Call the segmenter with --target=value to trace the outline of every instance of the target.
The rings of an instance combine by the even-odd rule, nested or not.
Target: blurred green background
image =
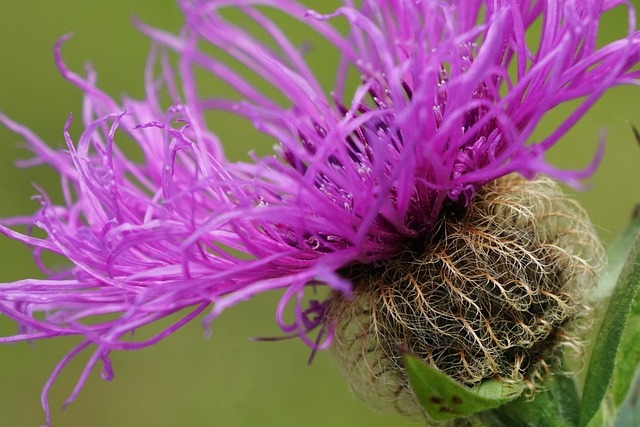
[[[248,342],[248,336],[279,336],[273,315],[278,294],[264,295],[230,310],[214,323],[212,339],[206,340],[197,321],[152,348],[132,353],[114,353],[112,357],[116,376],[110,384],[101,380],[95,371],[75,403],[62,413],[61,407],[81,371],[84,359],[75,360],[63,373],[50,395],[54,426],[242,426],[418,426],[395,415],[376,415],[352,397],[328,352],[318,354],[311,367],[306,363],[310,351],[297,340],[269,343]],[[100,87],[115,97],[125,94],[141,98],[143,69],[149,42],[132,27],[130,20],[134,14],[149,24],[175,31],[181,26],[181,17],[173,0],[133,0],[122,2],[4,0],[0,17],[0,110],[13,119],[28,126],[51,145],[61,147],[63,123],[71,111],[79,118],[81,110],[81,93],[59,76],[52,60],[52,46],[59,36],[72,31],[74,36],[64,47],[64,58],[71,69],[81,72],[84,62],[90,59],[98,73]],[[606,129],[607,144],[603,164],[589,183],[589,190],[575,195],[589,211],[604,240],[609,241],[622,229],[640,195],[640,150],[629,125],[640,126],[640,110],[636,107],[640,88],[624,87],[611,90],[550,155],[560,167],[584,167],[596,148],[599,132]],[[39,399],[41,389],[58,360],[79,340],[71,338],[28,345],[24,343],[0,347],[0,426],[36,426],[45,422]],[[30,213],[38,206],[29,197],[36,193],[31,183],[37,183],[56,196],[58,184],[56,175],[45,168],[22,170],[13,167],[15,159],[28,157],[28,153],[19,148],[21,138],[0,127],[0,217]],[[0,238],[0,282],[38,275],[28,250],[6,238]],[[627,18],[622,11],[608,14],[603,23],[603,41],[624,34]],[[537,136],[543,135],[570,110],[563,109],[549,116]],[[307,6],[329,10],[337,1],[306,1]],[[11,323],[0,319],[0,333],[4,335],[13,331]],[[230,155],[241,157],[250,145],[230,148]],[[213,128],[224,139],[237,129]]]

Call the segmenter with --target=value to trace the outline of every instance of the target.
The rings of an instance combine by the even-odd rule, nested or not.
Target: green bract
[[[472,389],[465,387],[419,359],[409,354],[405,354],[403,358],[408,378],[419,401],[423,406],[427,414],[435,421],[440,421],[472,415],[476,413],[500,406],[517,398],[523,391],[525,385],[511,385],[494,380],[487,381]]]

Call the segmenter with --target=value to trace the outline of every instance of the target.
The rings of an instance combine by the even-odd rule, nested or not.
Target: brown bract
[[[392,409],[413,417],[425,417],[410,387],[400,359],[402,351],[409,351],[461,383],[471,387],[485,380],[495,378],[508,382],[526,382],[532,391],[541,384],[551,368],[557,367],[561,347],[581,350],[579,320],[588,318],[588,298],[604,260],[604,251],[584,210],[574,201],[567,197],[553,181],[544,177],[528,180],[513,174],[487,184],[479,192],[463,216],[443,215],[433,239],[418,248],[414,246],[378,265],[356,265],[344,270],[343,274],[353,281],[353,297],[349,299],[337,293],[332,298],[327,320],[335,325],[334,352],[356,395],[379,409]]]

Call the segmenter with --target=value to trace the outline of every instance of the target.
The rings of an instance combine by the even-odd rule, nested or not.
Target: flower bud
[[[333,294],[327,318],[335,327],[333,350],[355,394],[378,409],[392,409],[412,417],[426,417],[411,388],[402,364],[402,351],[409,351],[460,383],[472,387],[488,379],[497,379],[507,382],[525,382],[533,392],[551,368],[558,365],[559,349],[565,346],[580,350],[578,319],[586,319],[589,311],[587,297],[594,286],[597,272],[603,263],[604,251],[584,210],[574,201],[567,197],[553,181],[544,177],[528,180],[513,174],[484,185],[463,215],[443,215],[430,241],[408,247],[401,253],[376,265],[355,265],[343,271],[344,276],[353,281],[353,296],[348,298],[339,293]]]

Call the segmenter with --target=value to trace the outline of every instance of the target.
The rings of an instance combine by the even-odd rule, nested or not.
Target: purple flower
[[[45,406],[47,391],[64,366],[85,348],[93,351],[69,401],[74,399],[96,363],[104,363],[103,378],[111,379],[110,351],[148,348],[207,310],[206,326],[225,309],[266,290],[285,290],[275,315],[285,335],[299,336],[313,351],[326,348],[332,340],[332,325],[323,321],[328,301],[302,299],[309,287],[325,286],[349,296],[352,283],[340,273],[345,266],[377,264],[401,252],[413,242],[431,239],[439,217],[466,211],[482,186],[514,171],[530,179],[541,173],[575,185],[593,172],[602,152],[582,171],[559,170],[543,157],[607,89],[620,84],[637,84],[640,41],[634,22],[635,11],[625,1],[443,1],[364,0],[358,9],[349,1],[329,16],[314,12],[291,0],[181,0],[186,23],[178,36],[137,24],[155,43],[147,66],[146,99],[115,101],[96,87],[92,69],[84,78],[67,69],[56,46],[56,61],[63,76],[85,93],[82,134],[74,142],[65,127],[66,151],[54,151],[27,129],[0,115],[1,122],[25,138],[35,156],[33,163],[47,163],[60,173],[65,203],[53,204],[44,193],[38,197],[42,208],[31,216],[1,220],[0,232],[33,248],[36,261],[49,278],[0,284],[0,313],[18,322],[19,330],[0,343],[80,334],[85,339],[59,363],[43,390]],[[265,13],[265,7],[272,7],[306,24],[335,46],[340,55],[333,91],[325,91],[307,64],[303,53]],[[242,116],[277,143],[275,156],[254,157],[253,162],[230,162],[204,116],[217,110]],[[628,36],[599,48],[596,44],[600,15],[614,7],[629,8]],[[571,100],[581,100],[572,114],[542,140],[532,140],[532,132],[548,110]],[[197,77],[203,70],[223,81],[238,94],[232,99],[204,95]],[[131,332],[180,311],[182,319],[151,339],[135,341]],[[234,6],[268,36],[259,38],[228,21],[222,11]],[[44,250],[67,257],[70,265],[61,272],[48,272],[39,259]],[[120,150],[125,132],[144,154],[141,163],[130,159]],[[211,46],[226,52],[240,67],[235,68],[213,55]],[[347,20],[348,35],[336,31],[333,23]],[[291,324],[285,320],[284,311],[291,304],[296,316]],[[282,96],[272,100],[261,88],[268,87]],[[539,36],[528,30],[537,21],[543,25]],[[45,231],[45,238],[31,236],[34,226]],[[359,85],[351,85],[354,74],[360,76]],[[169,52],[178,54],[174,67]],[[13,230],[26,225],[27,233]]]

